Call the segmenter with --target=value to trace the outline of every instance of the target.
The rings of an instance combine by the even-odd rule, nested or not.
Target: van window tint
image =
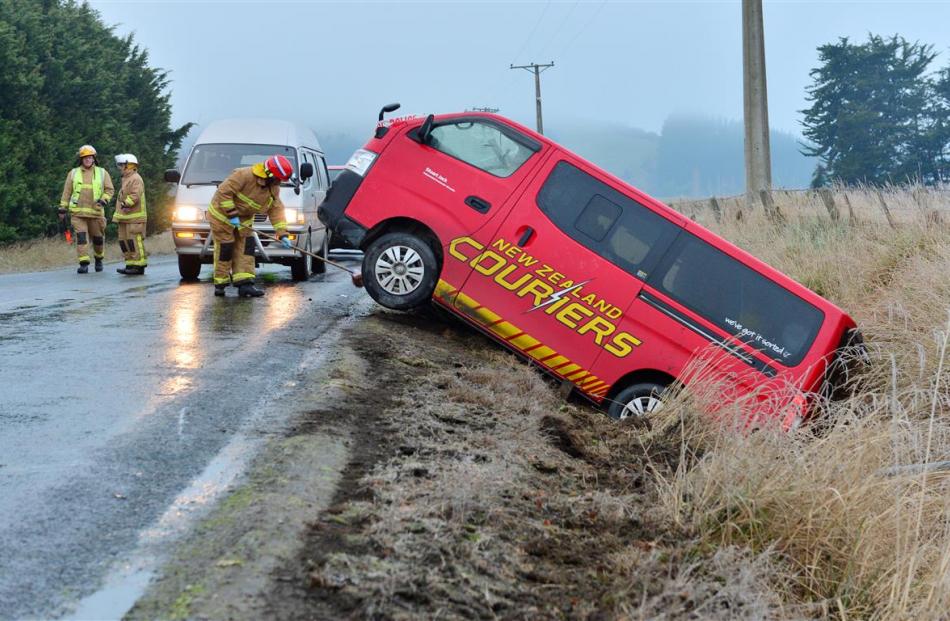
[[[683,232],[648,280],[650,284],[727,332],[787,366],[793,366],[800,363],[818,332],[824,317],[820,310],[754,270],[691,234]]]
[[[639,278],[644,279],[680,230],[677,225],[566,161],[561,161],[554,168],[537,196],[537,205],[561,231],[614,264]]]
[[[297,163],[296,149],[286,146],[251,144],[201,144],[194,147],[181,180],[182,185],[205,184],[219,184],[237,168],[246,167],[265,160],[275,154],[287,157],[292,163],[294,170],[298,170]],[[289,186],[293,184],[288,182],[280,185]]]
[[[534,152],[531,148],[516,141],[492,125],[474,121],[461,121],[437,126],[432,129],[429,146],[498,177],[507,177],[514,173]]]

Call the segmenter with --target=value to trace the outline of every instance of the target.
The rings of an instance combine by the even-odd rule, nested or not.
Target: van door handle
[[[491,204],[487,201],[475,195],[466,197],[464,203],[480,213],[486,213],[490,210]]]
[[[527,227],[519,240],[517,245],[520,247],[524,247],[528,242],[534,234],[534,230],[531,226]]]

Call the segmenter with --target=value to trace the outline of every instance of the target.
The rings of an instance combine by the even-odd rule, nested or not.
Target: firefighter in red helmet
[[[239,297],[261,297],[265,292],[255,286],[255,239],[252,228],[255,215],[267,215],[282,245],[287,248],[292,247],[288,235],[284,207],[279,195],[280,183],[289,180],[293,172],[293,167],[289,159],[281,155],[274,155],[263,162],[235,170],[219,186],[211,201],[207,214],[214,242],[214,270],[213,279],[216,296],[224,296],[227,284],[235,284]]]

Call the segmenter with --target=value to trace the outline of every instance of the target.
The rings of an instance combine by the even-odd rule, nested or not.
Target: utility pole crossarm
[[[535,77],[536,103],[536,110],[537,130],[539,134],[543,134],[542,107],[541,101],[540,78],[540,74],[545,70],[554,66],[554,61],[547,64],[532,63],[528,65],[522,65],[516,66],[511,64],[509,69],[524,69],[533,73]]]

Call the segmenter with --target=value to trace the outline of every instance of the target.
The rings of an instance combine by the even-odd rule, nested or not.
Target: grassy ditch
[[[579,403],[564,403],[542,376],[480,337],[454,327],[435,335],[427,319],[380,314],[374,321],[397,322],[375,346],[423,374],[407,385],[388,386],[398,405],[365,414],[360,424],[387,428],[373,440],[374,459],[352,467],[333,507],[316,521],[296,565],[296,577],[273,594],[274,611],[293,601],[317,616],[392,618],[444,617],[785,619],[790,618],[941,619],[950,607],[950,491],[946,474],[899,466],[950,459],[950,228],[928,214],[891,223],[856,219],[845,223],[779,203],[786,221],[779,225],[756,213],[704,222],[726,237],[851,311],[867,335],[873,364],[851,399],[823,406],[819,423],[790,435],[769,429],[737,434],[727,415],[713,423],[691,395],[681,395],[647,427],[616,423]]]

